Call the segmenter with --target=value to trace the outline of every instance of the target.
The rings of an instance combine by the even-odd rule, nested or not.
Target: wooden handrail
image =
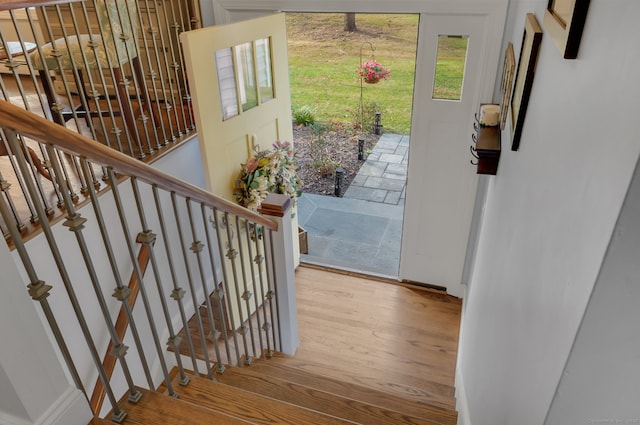
[[[112,168],[117,172],[126,176],[134,177],[168,191],[172,191],[179,195],[218,209],[264,226],[275,231],[278,226],[276,222],[272,220],[191,184],[156,169],[140,161],[46,119],[0,99],[0,127],[9,129],[45,144],[53,146],[71,154],[78,155],[96,164]]]
[[[98,378],[94,387],[90,402],[93,412],[98,416],[102,407],[106,393],[102,380]],[[124,304],[120,309],[115,325],[116,334],[121,341],[124,339],[129,323]],[[110,341],[104,357],[102,364],[108,379],[110,380],[116,367],[117,358],[110,354],[113,347],[113,341]],[[135,305],[139,291],[140,282],[139,282],[135,268],[131,275],[128,286],[131,291],[128,300],[129,305],[132,310]],[[142,244],[138,253],[137,260],[142,276],[145,274],[150,258],[150,247],[146,244]]]

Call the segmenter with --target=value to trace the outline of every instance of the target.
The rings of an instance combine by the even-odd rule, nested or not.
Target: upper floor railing
[[[291,220],[287,211],[290,199],[282,195],[273,195],[280,203],[281,217],[272,219],[252,212],[160,171],[142,162],[0,99],[0,135],[23,177],[23,183],[43,232],[37,239],[26,241],[12,220],[10,202],[0,197],[0,211],[23,268],[29,294],[40,306],[75,385],[89,397],[96,387],[110,403],[103,411],[111,411],[111,419],[120,423],[127,414],[118,405],[118,395],[128,392],[130,400],[135,401],[141,396],[139,387],[155,390],[163,380],[170,395],[177,395],[180,390],[172,387],[168,371],[175,365],[185,386],[188,382],[182,359],[195,371],[213,378],[214,372],[223,372],[225,364],[250,363],[252,358],[275,349],[291,353],[297,344]],[[63,223],[51,224],[47,219],[46,205],[37,189],[39,176],[31,171],[29,143],[40,143],[49,158],[49,178],[58,188],[65,215]],[[89,204],[79,207],[70,196],[60,158],[76,164],[87,181],[92,179],[92,169],[101,169],[110,190],[100,194],[92,184],[85,187]],[[133,310],[133,284],[138,287],[142,305]],[[117,367],[105,367],[104,352],[117,359]],[[163,348],[165,344],[173,351],[170,355]],[[96,403],[95,415],[101,414]]]
[[[199,27],[201,21],[198,0],[34,0],[30,2],[9,0],[0,2],[0,98],[37,114],[110,147],[138,159],[150,160],[195,133],[195,127],[179,34]],[[22,179],[12,158],[1,159],[8,151],[5,141],[0,146],[0,190],[13,198],[14,219],[24,230],[39,221],[27,198]],[[39,176],[38,190],[50,217],[55,216],[62,203],[62,197],[48,179],[51,161],[43,146],[33,143],[29,147],[30,160]],[[79,165],[61,158],[62,172],[71,177],[77,175],[78,179],[68,178],[70,193],[73,200],[82,198],[90,184],[100,189],[106,176],[93,169],[88,180],[83,177]]]

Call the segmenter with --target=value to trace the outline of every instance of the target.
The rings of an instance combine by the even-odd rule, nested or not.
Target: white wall
[[[466,303],[459,356],[458,382],[464,382],[464,388],[458,388],[467,404],[462,406],[472,425],[538,425],[544,423],[595,283],[640,150],[640,133],[636,119],[640,87],[637,80],[640,58],[635,45],[640,36],[637,18],[640,14],[640,4],[635,0],[592,0],[577,61],[563,60],[548,35],[544,34],[531,98],[519,152],[509,151],[509,130],[503,132],[503,151],[498,173],[489,183],[476,262]],[[546,1],[511,1],[505,41],[513,41],[518,56],[526,12],[535,12],[541,24]],[[568,405],[561,402],[548,423],[563,423]],[[620,402],[632,407],[629,394],[613,387]],[[575,397],[584,403],[590,400],[583,392]],[[570,392],[578,388],[575,384],[565,386]],[[590,347],[608,353],[607,347]],[[607,332],[593,327],[592,332]]]
[[[66,378],[62,366],[58,361],[46,335],[45,330],[36,313],[36,308],[41,308],[33,302],[27,292],[26,283],[22,280],[9,252],[7,244],[3,240],[0,244],[0,270],[2,270],[2,296],[0,296],[0,309],[2,316],[0,323],[0,336],[2,340],[0,351],[0,424],[13,425],[23,425],[40,424],[44,425],[63,424],[75,425],[86,424],[92,416],[82,393],[74,388]]]
[[[640,339],[637,334],[640,321],[640,309],[637,304],[640,299],[640,223],[640,169],[637,168],[613,235],[583,321],[581,325],[546,423],[550,425],[599,423],[634,424],[640,423],[640,408],[638,386],[640,379]]]

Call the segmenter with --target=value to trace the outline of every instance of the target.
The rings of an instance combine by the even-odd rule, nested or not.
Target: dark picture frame
[[[575,59],[577,56],[589,6],[591,0],[548,0],[548,5],[544,15],[543,24],[559,51],[565,59]]]
[[[525,20],[525,27],[515,79],[513,94],[511,99],[510,110],[512,138],[512,150],[518,150],[528,104],[531,93],[535,71],[542,35],[542,30],[534,14],[528,13]]]
[[[501,83],[502,99],[500,113],[500,125],[501,129],[505,128],[506,121],[508,114],[511,97],[513,91],[513,87],[515,72],[515,67],[516,65],[513,44],[509,42],[505,52],[505,56],[503,66],[503,70]]]

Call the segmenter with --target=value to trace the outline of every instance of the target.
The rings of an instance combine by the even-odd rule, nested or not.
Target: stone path
[[[309,194],[303,194],[298,201],[298,215],[299,223],[308,233],[309,254],[302,256],[302,261],[377,274],[389,277],[398,277],[407,166],[408,136],[392,134],[384,134],[379,140],[342,198]]]
[[[404,205],[408,158],[409,136],[394,134],[383,134],[372,151],[347,190],[343,197],[395,205]]]

